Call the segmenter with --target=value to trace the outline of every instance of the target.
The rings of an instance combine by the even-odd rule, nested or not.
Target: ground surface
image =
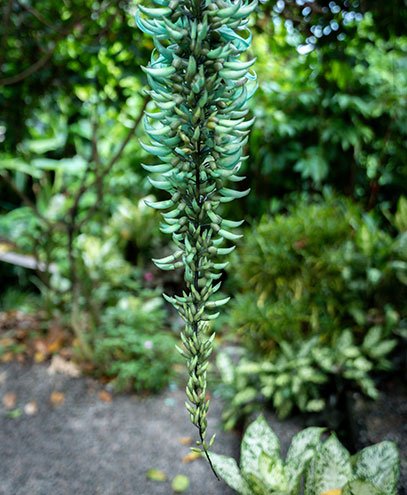
[[[228,495],[232,493],[225,485],[214,478],[206,462],[201,459],[183,463],[184,456],[189,453],[189,446],[180,444],[183,437],[195,436],[195,430],[190,425],[184,409],[184,393],[178,389],[169,390],[160,396],[143,398],[123,395],[110,398],[101,385],[87,378],[72,378],[60,374],[50,375],[46,365],[25,366],[14,363],[0,366],[0,495],[172,495],[170,480],[177,474],[186,474],[190,480],[190,488],[183,493],[197,495]],[[216,452],[237,456],[239,437],[235,434],[222,432],[220,426],[220,404],[214,400],[211,410],[210,432],[218,432]],[[148,480],[145,473],[152,468],[163,470],[170,481],[160,482]]]

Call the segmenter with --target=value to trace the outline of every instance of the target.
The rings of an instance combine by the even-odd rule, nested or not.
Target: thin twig
[[[146,108],[150,100],[150,96],[145,96],[140,112],[132,127],[130,128],[128,133],[126,137],[123,141],[121,145],[116,153],[107,164],[106,174],[108,174],[111,170],[115,164],[120,158],[124,150],[134,135],[143,117]]]
[[[0,86],[3,86],[15,84],[29,77],[46,65],[48,61],[52,58],[53,54],[58,46],[59,42],[63,40],[79,23],[89,18],[89,13],[73,20],[66,28],[61,30],[55,38],[51,47],[42,57],[33,64],[16,75],[0,79]],[[100,15],[110,6],[111,2],[106,2],[108,3],[95,12]],[[3,49],[1,53],[6,52]],[[10,4],[13,0],[9,0]]]
[[[54,26],[49,20],[44,17],[42,13],[37,10],[33,7],[29,5],[18,0],[17,1],[18,5],[30,13],[35,17],[42,23],[53,30],[55,30]]]
[[[98,122],[95,118],[92,125],[92,161],[95,165],[95,177],[97,189],[98,202],[103,202],[103,183],[102,166],[99,153],[98,144],[98,135],[97,137],[98,129]]]
[[[53,54],[57,46],[56,42],[42,57],[29,67],[23,71],[18,74],[0,80],[0,86],[5,86],[15,84],[29,77],[43,67],[49,61]]]
[[[109,174],[116,163],[122,155],[126,147],[134,135],[143,117],[144,111],[146,107],[150,100],[149,96],[144,99],[144,100],[138,116],[133,125],[129,130],[126,136],[120,146],[118,150],[108,162],[100,177],[96,177],[94,181],[90,184],[88,188],[94,187],[97,183],[99,179],[100,181],[101,187],[104,187],[104,178],[109,175]],[[89,220],[99,206],[99,202],[97,200],[88,211],[85,217],[78,224],[79,229]]]
[[[3,23],[4,29],[0,44],[0,71],[4,60],[4,58],[6,51],[6,44],[10,26],[10,22],[12,9],[13,0],[9,0],[6,7],[5,7],[4,11]]]
[[[24,193],[17,187],[15,183],[11,177],[6,171],[0,174],[3,179],[20,198],[26,206],[30,207],[38,218],[42,220],[47,226],[51,226],[51,222],[39,211],[37,205]]]

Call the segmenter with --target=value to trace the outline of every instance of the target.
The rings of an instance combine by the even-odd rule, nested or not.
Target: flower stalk
[[[161,231],[172,236],[175,249],[171,255],[153,262],[163,270],[184,269],[185,289],[180,296],[164,296],[177,310],[186,325],[180,336],[184,347],[178,351],[186,358],[189,375],[186,391],[188,400],[186,406],[192,422],[199,429],[198,449],[203,451],[212,467],[208,451],[214,438],[207,442],[207,418],[208,408],[206,375],[215,335],[210,333],[210,322],[219,315],[218,308],[227,303],[229,298],[218,299],[215,295],[221,287],[220,278],[227,263],[221,259],[233,251],[234,246],[224,247],[225,241],[236,241],[240,236],[232,231],[243,223],[224,219],[220,213],[221,205],[246,195],[249,191],[239,191],[225,186],[243,179],[237,174],[244,159],[243,152],[253,120],[247,120],[248,102],[256,88],[256,76],[251,70],[254,60],[242,61],[241,56],[251,45],[251,35],[247,26],[249,17],[257,5],[257,0],[155,0],[156,8],[139,6],[136,16],[137,27],[153,37],[155,47],[149,65],[143,69],[147,76],[149,92],[155,108],[145,112],[144,126],[150,142],[141,144],[145,150],[158,158],[158,164],[142,166],[152,174],[149,179],[152,185],[171,194],[169,199],[148,204],[162,213]]]

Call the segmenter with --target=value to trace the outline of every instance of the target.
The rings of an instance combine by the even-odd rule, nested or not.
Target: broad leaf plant
[[[365,448],[352,457],[335,436],[331,435],[326,441],[320,441],[324,429],[312,427],[304,429],[294,436],[285,459],[281,457],[279,440],[261,415],[247,429],[242,441],[240,467],[233,458],[211,453],[211,458],[216,472],[231,488],[241,495],[326,495],[397,495],[397,486],[399,474],[399,455],[395,444],[387,441]]]

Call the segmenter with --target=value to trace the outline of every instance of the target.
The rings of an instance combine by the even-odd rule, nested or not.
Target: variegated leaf
[[[355,475],[358,479],[367,480],[387,495],[397,495],[397,483],[399,475],[399,455],[396,447],[393,442],[385,441],[378,444],[365,448],[353,457]]]
[[[359,480],[355,480],[346,484],[345,486],[339,495],[387,495],[387,492],[383,492],[377,489],[375,486],[368,482]]]
[[[264,452],[271,457],[279,457],[280,453],[280,445],[277,437],[268,425],[263,416],[259,416],[247,429],[242,440],[241,451],[241,469],[244,477],[247,474],[257,474],[258,472],[259,460],[261,452]]]
[[[330,490],[341,489],[345,486],[347,482],[352,480],[352,470],[349,453],[333,434],[326,442],[319,447],[308,469],[306,478],[305,495],[319,495]]]
[[[310,427],[305,429],[294,436],[286,458],[286,466],[289,479],[289,484],[292,489],[299,486],[300,479],[315,452],[320,440],[321,435],[324,430],[323,428]]]
[[[217,454],[211,452],[210,458],[217,474],[221,478],[225,481],[227,485],[242,495],[251,495],[251,492],[246,482],[243,478],[238,467],[236,461],[232,458]]]
[[[269,493],[277,491],[283,492],[287,490],[288,486],[288,478],[284,464],[281,458],[277,455],[272,457],[264,452],[261,452],[259,460],[259,474],[261,479],[264,483]]]

